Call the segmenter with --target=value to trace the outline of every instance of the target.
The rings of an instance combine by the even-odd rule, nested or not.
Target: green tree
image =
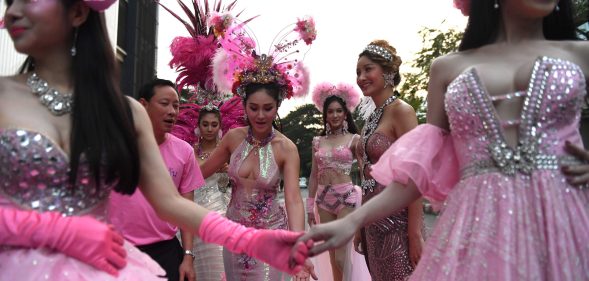
[[[426,91],[429,79],[430,66],[434,59],[449,53],[457,51],[463,33],[454,29],[450,29],[446,31],[436,28],[430,28],[426,27],[419,31],[423,45],[421,50],[417,52],[416,57],[410,65],[418,70],[416,73],[408,73],[404,75],[404,81],[400,91],[404,100],[410,104],[416,109],[419,122],[424,124],[425,120],[425,107],[424,98],[418,95]]]
[[[319,135],[323,127],[321,113],[317,110],[313,104],[306,104],[298,107],[281,120],[281,125],[283,129],[282,133],[295,143],[298,149],[300,160],[300,176],[309,177],[311,171],[312,157],[312,141],[313,137]]]

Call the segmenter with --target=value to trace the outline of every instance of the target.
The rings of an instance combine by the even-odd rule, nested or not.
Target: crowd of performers
[[[577,39],[570,0],[454,0],[454,5],[469,18],[458,52],[437,58],[431,66],[427,103],[427,124],[418,125],[415,111],[395,89],[401,82],[401,58],[386,40],[374,40],[358,53],[356,70],[359,93],[352,84],[336,81],[321,83],[309,91],[310,72],[304,65],[304,56],[317,36],[313,18],[301,18],[277,35],[268,52],[261,52],[247,23],[253,19],[238,19],[233,12],[236,2],[226,5],[194,2],[193,10],[184,4],[188,22],[160,3],[186,26],[190,37],[176,37],[170,46],[173,58],[169,65],[180,73],[176,82],[156,78],[143,86],[135,99],[121,95],[114,52],[107,38],[103,12],[117,0],[8,0],[3,21],[17,51],[28,56],[18,74],[0,79],[0,280],[312,280],[589,280],[589,152],[583,149],[579,128],[581,107],[586,104],[589,43]],[[312,140],[312,167],[308,196],[304,202],[298,185],[300,162],[296,145],[275,126],[278,108],[285,99],[305,96],[309,92],[322,115],[323,131]],[[422,196],[441,211],[433,229],[424,242]],[[360,133],[351,114],[358,106],[365,123]],[[353,162],[359,163],[361,186],[354,185],[351,175]],[[188,89],[187,101],[177,90]],[[310,227],[305,234],[305,217]]]

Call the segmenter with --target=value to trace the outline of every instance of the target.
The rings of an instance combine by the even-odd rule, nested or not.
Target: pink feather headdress
[[[257,44],[252,38],[251,32],[247,30],[244,23],[236,24],[228,29],[224,37],[219,40],[222,48],[218,49],[213,60],[213,80],[218,87],[224,91],[230,91],[243,98],[245,94],[245,87],[252,83],[277,83],[281,88],[280,100],[284,100],[293,97],[301,97],[306,95],[309,89],[309,73],[302,62],[306,53],[316,36],[314,21],[310,18],[304,18],[293,24],[286,27],[276,36],[269,52],[263,54],[257,50]]]
[[[336,85],[332,84],[328,82],[324,82],[315,86],[315,87],[312,93],[312,100],[317,109],[322,113],[324,104],[327,98],[331,96],[336,96],[340,98],[345,102],[346,106],[350,112],[353,112],[356,107],[359,103],[361,98],[360,92],[356,89],[354,85],[346,83],[340,83]]]
[[[222,1],[215,1],[211,10],[208,1],[193,0],[194,12],[181,0],[177,1],[190,21],[186,21],[158,1],[160,5],[183,24],[189,33],[191,37],[175,37],[170,46],[172,57],[169,66],[179,72],[176,82],[179,89],[188,89],[189,99],[181,105],[176,124],[171,133],[193,145],[200,137],[194,133],[198,127],[198,120],[199,112],[203,107],[218,110],[221,116],[221,123],[223,134],[232,128],[246,126],[242,102],[237,103],[231,98],[231,94],[227,91],[221,91],[217,85],[213,82],[211,65],[213,57],[220,45],[219,41],[225,34],[228,28],[234,23],[234,16],[229,13],[235,8],[236,1],[232,1],[227,7],[222,6]],[[247,19],[244,23],[250,22],[254,17]],[[237,13],[236,18],[241,13]]]

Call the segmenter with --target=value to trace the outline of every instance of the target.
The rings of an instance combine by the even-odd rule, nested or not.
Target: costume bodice
[[[564,152],[564,141],[568,140],[575,144],[582,144],[578,129],[580,112],[586,93],[586,80],[580,67],[571,62],[560,59],[541,57],[535,61],[527,90],[504,96],[508,98],[521,96],[524,100],[519,119],[513,122],[501,120],[493,104],[493,100],[482,83],[475,68],[471,68],[462,73],[449,84],[445,97],[446,110],[462,176],[494,171],[510,174],[520,173],[527,174],[536,169],[556,169],[565,162],[574,160]],[[519,126],[519,139],[516,147],[510,147],[505,140],[504,127],[515,125]]]
[[[96,189],[93,178],[90,174],[87,165],[84,165],[83,156],[81,162],[76,183],[73,187],[69,181],[69,159],[67,154],[52,140],[40,133],[22,129],[5,129],[0,131],[0,196],[0,204],[12,204],[24,209],[30,209],[41,212],[50,211],[56,211],[68,216],[84,214],[99,209],[104,211],[104,205],[111,188],[106,186]],[[97,208],[100,204],[101,208]]]
[[[350,146],[358,135],[352,135],[347,143],[333,147],[321,147],[321,140],[326,138],[318,136],[313,139],[314,156],[316,157],[317,163],[318,175],[320,176],[330,170],[332,170],[342,174],[349,175],[351,171],[354,160],[354,156]]]
[[[248,142],[244,140],[231,155],[228,173],[232,186],[231,200],[228,207],[227,213],[227,217],[244,225],[259,228],[276,228],[277,223],[280,228],[286,228],[286,222],[283,209],[281,205],[278,201],[278,193],[281,180],[281,176],[280,171],[275,159],[271,143],[259,148],[256,148]],[[248,156],[258,158],[259,164],[258,174],[255,180],[243,178],[239,175],[239,170]]]

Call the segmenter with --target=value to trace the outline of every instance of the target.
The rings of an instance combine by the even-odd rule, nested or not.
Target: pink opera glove
[[[126,252],[123,247],[124,239],[110,226],[88,216],[78,217],[65,217],[56,212],[39,213],[35,211],[22,210],[0,207],[0,245],[4,245],[31,248],[49,248],[70,256],[117,277],[119,270],[126,265]]]
[[[235,253],[244,253],[268,264],[280,270],[293,275],[302,269],[308,254],[308,245],[301,242],[297,243],[297,239],[303,234],[284,230],[273,230],[249,228],[235,222],[231,221],[215,212],[209,212],[202,221],[199,230],[199,235],[202,240],[207,243],[212,243],[220,245]],[[290,265],[294,263],[294,267]],[[291,256],[294,260],[290,259]]]

